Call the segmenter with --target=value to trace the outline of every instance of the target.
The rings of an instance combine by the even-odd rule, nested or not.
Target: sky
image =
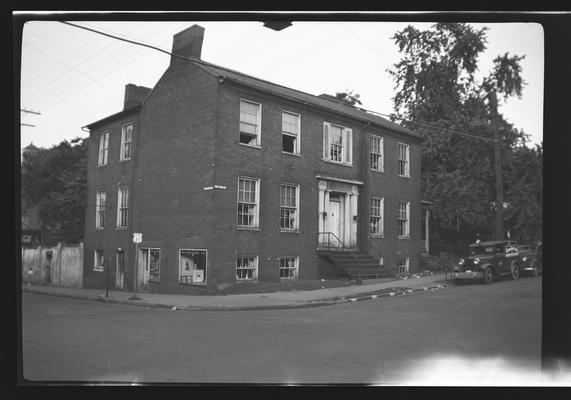
[[[427,30],[433,23],[406,22],[297,21],[282,31],[271,30],[258,21],[108,21],[100,21],[71,21],[76,24],[171,51],[173,35],[195,24],[203,26],[205,31],[201,58],[206,61],[314,95],[350,90],[360,94],[363,108],[385,114],[393,112],[394,81],[387,71],[401,58],[392,36],[408,25]],[[64,140],[89,136],[81,127],[122,110],[125,85],[130,83],[153,88],[167,68],[171,58],[168,54],[53,21],[32,21],[24,25],[22,43],[20,107],[21,124],[20,143],[22,148],[32,143],[39,147],[50,147]],[[469,23],[476,28],[487,27],[487,48],[479,57],[477,78],[481,79],[491,71],[494,57],[508,52],[512,55],[526,55],[521,62],[523,79],[526,83],[521,99],[512,98],[500,106],[500,111],[510,123],[530,136],[529,146],[543,142],[543,110],[544,40],[542,26],[537,23]]]

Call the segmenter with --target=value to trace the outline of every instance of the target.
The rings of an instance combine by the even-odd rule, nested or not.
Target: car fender
[[[491,268],[495,275],[496,273],[497,275],[497,271],[493,264],[489,263],[485,263],[480,265],[480,269],[482,272],[488,268]]]

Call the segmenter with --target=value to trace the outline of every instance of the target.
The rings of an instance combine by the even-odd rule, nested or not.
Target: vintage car
[[[487,284],[500,277],[509,276],[514,280],[519,278],[521,269],[521,261],[517,243],[508,241],[478,241],[469,246],[469,254],[467,257],[460,259],[453,269],[452,275],[455,282],[459,282],[465,280],[481,280]]]
[[[542,241],[537,243],[523,243],[519,244],[519,251],[521,260],[520,264],[521,274],[529,274],[535,277],[542,273]]]

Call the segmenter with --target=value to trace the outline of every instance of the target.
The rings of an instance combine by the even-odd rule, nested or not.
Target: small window
[[[283,257],[285,258],[280,258],[279,263],[279,273],[280,279],[296,279],[298,276],[298,257]]]
[[[118,190],[118,194],[117,217],[117,228],[125,228],[128,226],[129,204],[129,187],[119,187]]]
[[[409,150],[409,146],[405,144],[399,143],[398,146],[399,151],[398,166],[398,172],[399,176],[408,177],[410,176]]]
[[[238,220],[237,224],[239,227],[256,228],[259,226],[259,179],[244,178],[240,177],[238,181]]]
[[[103,271],[104,269],[104,251],[97,248],[94,252],[94,265],[93,270],[96,271]]]
[[[370,155],[370,168],[373,170],[383,172],[384,168],[384,153],[383,138],[375,135],[371,135],[370,140],[370,148],[371,146]]]
[[[109,134],[109,132],[105,132],[100,135],[99,147],[98,162],[98,166],[103,166],[107,164],[108,156]]]
[[[282,113],[282,151],[287,153],[298,154],[300,153],[299,149],[300,137],[300,115],[284,111]]]
[[[261,142],[260,138],[261,116],[261,104],[256,103],[244,100],[240,100],[240,134],[239,143],[254,146],[260,146]]]
[[[97,191],[96,196],[96,229],[103,229],[105,225],[105,217],[106,197],[106,193],[103,191]]]
[[[409,271],[409,257],[402,257],[397,258],[397,274],[407,274]]]
[[[242,281],[247,280],[257,280],[258,268],[258,257],[254,256],[244,257],[237,257],[236,268],[236,280]]]
[[[198,249],[179,249],[179,283],[182,284],[196,284],[194,283],[202,284],[206,282],[207,262],[207,251]]]
[[[299,227],[299,186],[295,185],[283,184],[280,187],[280,226],[282,230],[297,230]]]
[[[398,205],[399,206],[398,213],[398,238],[410,238],[410,202],[399,202]]]
[[[122,125],[121,140],[120,160],[127,160],[131,159],[132,143],[132,139],[133,123]]]
[[[372,235],[383,236],[383,226],[384,202],[384,198],[370,198],[370,229],[369,233]]]
[[[332,162],[352,165],[352,130],[348,128],[343,127],[324,122],[323,143],[323,159]]]

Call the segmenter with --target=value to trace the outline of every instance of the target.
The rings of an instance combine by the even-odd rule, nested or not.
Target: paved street
[[[541,348],[541,278],[523,278],[517,281],[505,280],[488,285],[478,284],[451,286],[439,291],[320,307],[285,310],[229,311],[183,311],[122,305],[28,293],[23,293],[22,305],[24,377],[31,380],[150,382],[349,383],[405,384],[425,378],[443,360],[459,356],[461,363],[470,360],[469,368],[446,371],[446,380],[472,373],[475,362],[489,360],[496,365],[506,362],[514,372],[520,368],[531,373],[539,372]]]

